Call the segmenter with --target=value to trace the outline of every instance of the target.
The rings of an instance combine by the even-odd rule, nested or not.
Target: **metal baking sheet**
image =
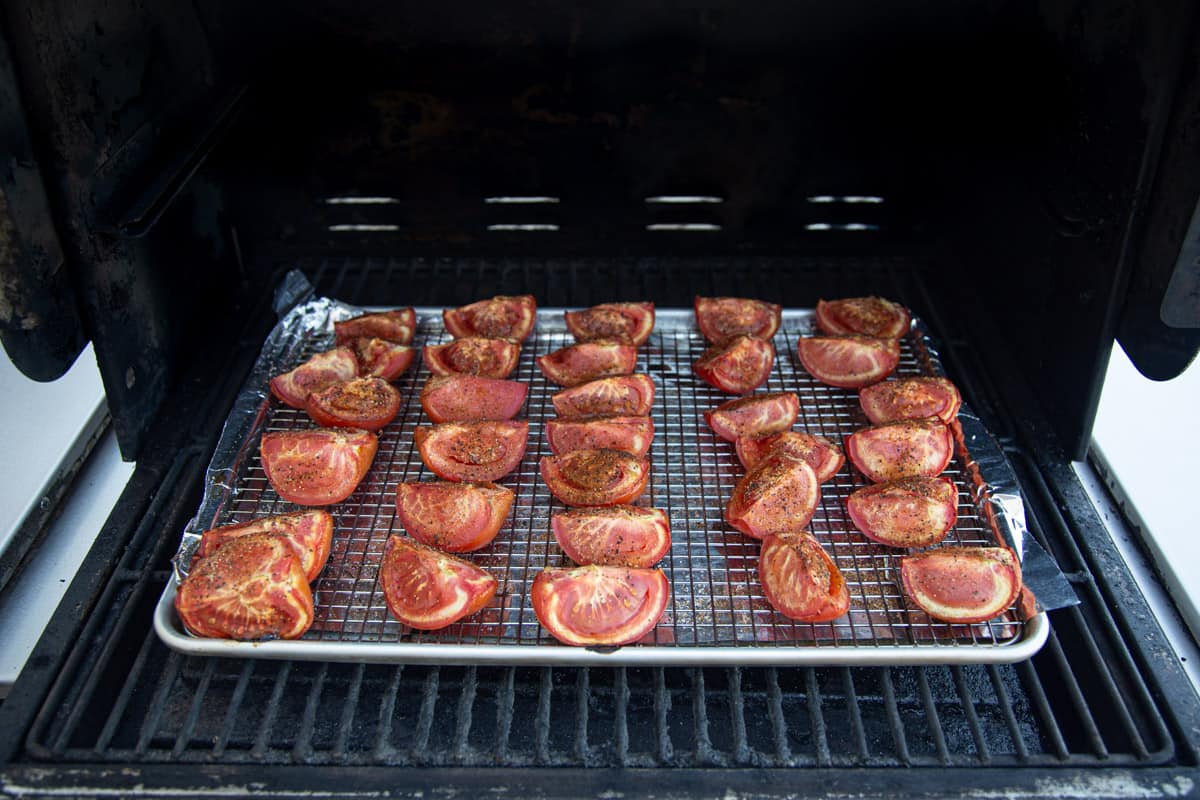
[[[538,459],[550,453],[542,431],[545,419],[554,416],[550,398],[557,389],[538,372],[534,358],[572,342],[560,309],[542,309],[512,378],[531,387],[523,415],[531,423],[527,452],[517,470],[500,481],[517,494],[509,520],[490,546],[466,556],[500,580],[494,601],[478,614],[437,632],[412,631],[389,615],[377,577],[386,539],[402,530],[395,513],[395,487],[399,482],[437,479],[422,463],[413,445],[413,430],[426,423],[417,397],[430,372],[418,363],[397,383],[404,400],[398,418],[381,431],[378,454],[368,475],[349,499],[330,508],[336,522],[329,564],[313,585],[316,615],[312,628],[298,641],[239,642],[194,637],[184,629],[173,609],[176,581],[166,587],[155,613],[155,629],[170,647],[189,654],[338,661],[475,664],[600,665],[720,665],[1002,663],[1027,659],[1044,644],[1049,630],[1045,612],[1022,620],[1015,608],[988,624],[954,625],[933,620],[908,602],[899,585],[898,559],[905,552],[873,544],[854,529],[845,511],[845,497],[867,482],[849,463],[825,485],[810,529],[840,567],[852,595],[849,614],[828,623],[796,623],[776,613],[764,599],[757,577],[758,543],[724,524],[722,510],[742,472],[732,444],[719,440],[704,423],[703,412],[731,398],[694,377],[690,366],[706,347],[689,309],[659,309],[654,334],[639,350],[638,368],[656,381],[651,481],[639,504],[663,508],[670,517],[673,545],[662,566],[673,592],[661,622],[640,644],[617,648],[579,648],[559,645],[538,623],[528,596],[532,580],[546,566],[570,566],[550,532],[550,514],[564,507],[549,494],[538,473]],[[278,497],[265,478],[257,450],[262,431],[309,428],[307,415],[271,399],[265,380],[332,346],[332,323],[362,310],[319,298],[290,311],[273,333],[229,420],[209,472],[209,483],[201,509],[186,531],[176,561],[177,581],[185,572],[200,533],[208,528],[296,509]],[[993,545],[1000,535],[1022,553],[1024,530],[1019,496],[995,492],[978,473],[976,451],[1000,452],[969,408],[963,408],[960,448],[946,473],[959,487],[958,522],[943,544]],[[811,310],[787,310],[774,341],[778,357],[764,391],[795,391],[802,400],[796,428],[837,441],[867,423],[857,403],[857,392],[820,385],[797,364],[796,339],[813,331]],[[898,376],[941,374],[936,355],[918,320],[903,342]],[[419,308],[416,346],[447,341],[439,309]]]

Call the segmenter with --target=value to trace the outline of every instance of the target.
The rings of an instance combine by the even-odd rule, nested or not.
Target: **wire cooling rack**
[[[731,398],[696,378],[690,366],[706,348],[690,310],[659,310],[655,331],[639,351],[637,370],[651,375],[657,391],[651,414],[655,426],[650,483],[637,504],[664,509],[671,520],[672,547],[661,564],[673,591],[660,624],[638,645],[606,650],[562,647],[539,625],[530,602],[531,581],[546,567],[572,565],[553,540],[549,516],[564,509],[541,481],[537,462],[550,451],[542,429],[554,413],[550,398],[557,389],[536,369],[535,357],[572,343],[560,310],[541,310],[511,379],[528,383],[529,393],[521,415],[531,423],[527,451],[516,470],[500,481],[517,495],[509,519],[489,547],[465,556],[500,581],[494,600],[479,613],[438,632],[413,631],[389,615],[378,576],[386,539],[403,531],[395,511],[395,489],[399,482],[437,479],[422,463],[413,445],[413,430],[428,423],[417,398],[430,372],[419,363],[396,383],[404,399],[397,419],[380,431],[378,451],[369,474],[347,500],[331,507],[336,529],[328,564],[313,586],[317,617],[301,641],[250,643],[195,638],[185,632],[171,607],[175,585],[167,586],[156,615],[156,628],[171,647],[191,653],[342,660],[475,663],[630,664],[952,663],[1017,661],[1035,653],[1049,632],[1044,613],[1023,621],[1014,608],[987,624],[955,625],[932,620],[908,601],[900,587],[898,563],[906,551],[871,543],[853,527],[844,508],[847,495],[868,483],[849,463],[821,487],[821,500],[809,528],[843,572],[851,596],[849,614],[826,623],[799,623],[781,616],[765,601],[757,574],[759,544],[724,523],[723,510],[742,472],[732,444],[718,439],[704,422],[703,412]],[[857,403],[857,392],[822,385],[798,365],[796,339],[812,332],[812,313],[789,309],[774,340],[776,360],[764,391],[793,391],[801,398],[797,429],[842,443],[844,436],[868,424]],[[230,489],[211,524],[229,524],[293,510],[268,484],[258,453],[260,432],[305,429],[312,425],[306,414],[268,398],[261,401],[257,419],[229,471]],[[943,545],[995,545],[998,535],[962,441],[946,473],[959,488],[958,520]],[[919,322],[904,340],[897,376],[941,374]],[[287,353],[288,368],[333,345],[332,331],[297,333]],[[415,346],[449,341],[437,309],[420,309]]]

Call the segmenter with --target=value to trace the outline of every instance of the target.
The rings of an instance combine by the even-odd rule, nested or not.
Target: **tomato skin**
[[[423,357],[426,365],[434,375],[465,374],[497,379],[507,378],[517,366],[521,348],[517,342],[503,339],[476,337],[465,337],[440,345],[428,345],[423,348]]]
[[[847,509],[854,526],[869,539],[888,546],[911,548],[927,547],[941,542],[957,520],[957,489],[949,478],[910,477],[863,487],[853,492],[847,499]]]
[[[604,340],[639,346],[648,339],[654,327],[655,315],[655,304],[648,302],[623,302],[602,304],[583,310],[565,312],[565,324],[577,342]]]
[[[760,539],[768,535],[801,529],[808,525],[814,514],[820,497],[819,482],[813,469],[806,461],[777,453],[766,458],[749,471],[736,485],[726,508],[725,519],[731,526],[753,538]]]
[[[596,508],[579,508],[553,514],[551,520],[551,529],[558,544],[572,561],[580,565],[594,564],[642,568],[651,567],[662,559],[671,546],[670,524],[666,513],[660,509],[622,505]]]
[[[514,470],[525,453],[528,435],[528,421],[499,421],[450,422],[432,426],[420,426],[414,432],[414,437],[421,459],[428,468],[446,481],[482,483],[496,481]]]
[[[634,643],[641,639],[655,627],[664,612],[670,591],[666,575],[660,570],[591,565],[567,569],[546,569],[535,578],[531,590],[532,605],[541,625],[563,644],[578,646],[616,646]]]
[[[358,338],[378,338],[404,345],[411,345],[416,325],[416,315],[411,307],[382,312],[367,313],[345,321],[334,323],[335,339],[338,345],[348,344]]]
[[[709,347],[693,365],[694,372],[707,383],[725,392],[735,394],[747,394],[765,383],[774,364],[774,348],[768,341],[744,335],[739,335],[727,340],[724,344]]]
[[[378,440],[374,434],[364,430],[345,428],[318,428],[302,431],[267,432],[262,435],[260,447],[262,465],[268,480],[282,499],[301,505],[322,506],[340,502],[351,495],[369,469],[378,447]]]
[[[856,334],[884,338],[902,338],[911,328],[911,315],[904,306],[881,297],[859,297],[828,301],[819,299],[816,309],[815,320],[820,330],[829,335]]]
[[[654,426],[650,416],[631,417],[627,416],[601,416],[569,420],[552,419],[545,422],[546,436],[553,454],[560,455],[574,450],[589,449],[617,449],[641,458],[646,455],[653,441]]]
[[[573,387],[601,378],[632,374],[636,364],[637,350],[636,346],[604,341],[588,341],[565,347],[537,358],[536,362],[540,370],[547,379],[560,386]]]
[[[806,622],[823,622],[835,619],[845,614],[849,608],[849,592],[843,576],[831,558],[811,535],[802,530],[769,535],[763,539],[759,562],[759,577],[767,600],[775,610],[788,618]]]
[[[655,394],[655,385],[649,376],[641,373],[599,379],[559,391],[551,397],[557,415],[563,419],[597,415],[643,416],[650,413]]]
[[[354,339],[352,344],[359,366],[359,374],[366,377],[377,377],[390,382],[400,377],[412,364],[416,352],[414,348],[375,337]]]
[[[511,510],[514,494],[510,489],[490,483],[421,482],[398,484],[396,501],[398,516],[404,529],[417,541],[446,552],[459,553],[478,550],[493,541]]]
[[[417,630],[438,630],[482,610],[494,597],[499,582],[482,569],[462,559],[449,555],[410,539],[393,534],[386,542],[379,577],[389,611],[402,623]]]
[[[952,623],[969,624],[987,621],[999,615],[1009,608],[1020,592],[1022,585],[1020,565],[1012,551],[1002,547],[941,547],[900,558],[900,573],[905,592],[911,601],[932,618]]]
[[[401,401],[400,392],[384,379],[376,377],[358,378],[331,386],[324,390],[310,395],[306,403],[306,411],[316,424],[326,427],[342,427],[376,431],[391,422],[399,412]]]
[[[872,482],[879,483],[906,477],[935,477],[945,470],[953,456],[954,442],[951,429],[935,417],[916,420],[907,420],[862,429],[846,437],[846,454],[857,469]]]
[[[861,389],[859,393],[859,403],[868,418],[873,424],[883,424],[895,421],[936,416],[948,425],[955,420],[962,403],[961,395],[953,382],[941,377],[916,377],[884,381]]]
[[[644,492],[649,476],[649,462],[624,452],[610,449],[586,449],[574,451],[558,456],[546,456],[541,459],[540,472],[551,493],[562,502],[570,506],[610,506],[630,503]]]
[[[509,339],[523,342],[533,329],[536,319],[536,301],[533,295],[497,296],[456,308],[443,310],[443,321],[446,329],[454,338],[479,337]]]
[[[824,438],[796,431],[786,431],[760,437],[739,437],[736,442],[736,451],[739,459],[745,469],[750,470],[777,449],[791,456],[807,461],[814,470],[819,482],[824,483],[830,479],[838,472],[845,461],[841,448]]]
[[[735,441],[742,437],[758,437],[789,430],[798,417],[800,405],[798,396],[791,392],[775,392],[751,395],[728,401],[705,413],[707,423],[719,437],[727,441]]]
[[[520,411],[526,400],[528,385],[522,382],[467,375],[454,374],[443,376],[434,376],[430,378],[421,392],[420,401],[425,412],[434,423],[479,420],[510,420]]]
[[[780,324],[782,310],[780,305],[752,299],[729,297],[698,297],[694,298],[694,310],[698,326],[702,334],[711,344],[722,344],[736,336],[745,335],[760,339],[767,340],[774,336]]]
[[[333,518],[326,510],[308,510],[260,518],[243,523],[221,526],[204,531],[194,554],[194,559],[206,558],[218,549],[234,539],[253,534],[265,533],[281,536],[291,545],[298,555],[307,580],[311,583],[326,565],[331,547],[333,528]]]
[[[347,347],[338,347],[327,352],[316,354],[303,364],[290,371],[274,377],[269,382],[270,391],[286,405],[303,410],[309,395],[322,390],[337,383],[353,379],[358,375],[358,363],[353,350]]]
[[[898,340],[851,335],[819,336],[802,338],[798,341],[797,350],[802,366],[817,380],[828,385],[840,388],[861,388],[883,380],[893,373],[899,365],[900,347]]]

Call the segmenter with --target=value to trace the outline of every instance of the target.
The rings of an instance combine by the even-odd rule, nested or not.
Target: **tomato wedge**
[[[536,363],[545,377],[557,385],[571,387],[601,378],[617,375],[628,375],[632,373],[636,365],[637,350],[635,346],[605,341],[591,341],[568,346],[537,358]]]
[[[736,440],[736,452],[744,468],[751,469],[776,450],[809,463],[821,484],[829,480],[838,472],[845,460],[840,447],[824,438],[797,431],[784,432],[756,438],[741,437]]]
[[[620,450],[639,457],[645,456],[651,445],[654,434],[654,424],[649,416],[601,416],[569,420],[551,419],[545,423],[546,435],[552,452],[557,455],[576,450],[587,449],[611,449]]]
[[[645,460],[621,451],[609,449],[587,449],[574,451],[558,456],[546,456],[541,459],[540,470],[543,479],[554,496],[569,506],[606,506],[630,503],[644,492],[649,476],[649,463]]]
[[[428,345],[423,348],[423,357],[428,368],[434,375],[466,374],[497,379],[506,378],[516,368],[521,348],[517,342],[503,339],[476,337],[465,337],[440,345]]]
[[[819,500],[819,482],[813,469],[806,461],[784,454],[774,453],[750,470],[736,485],[726,508],[725,519],[733,527],[753,538],[760,539],[768,535],[797,530],[809,525]]]
[[[286,405],[303,410],[307,399],[311,393],[320,391],[334,384],[355,378],[359,373],[359,367],[353,351],[346,347],[338,347],[327,352],[316,354],[303,364],[290,371],[274,377],[269,382],[270,391]]]
[[[655,324],[655,308],[652,302],[621,302],[601,304],[584,310],[565,312],[566,326],[577,342],[604,340],[639,346],[649,338]]]
[[[662,559],[671,546],[670,524],[666,513],[660,509],[621,505],[611,507],[574,509],[551,515],[551,526],[555,539],[569,558],[580,565],[594,564],[642,568],[651,567]]]
[[[741,437],[763,436],[788,430],[795,422],[799,413],[800,404],[797,395],[791,392],[776,392],[753,395],[724,402],[715,409],[705,412],[705,420],[719,437],[727,441],[735,441]]]
[[[364,377],[336,384],[310,395],[306,403],[306,411],[316,423],[325,427],[345,427],[376,431],[391,422],[399,412],[401,401],[400,392],[384,379],[376,377]]]
[[[331,547],[333,528],[333,518],[326,510],[308,510],[261,518],[242,523],[222,526],[204,531],[194,554],[195,559],[204,559],[232,540],[253,534],[263,533],[281,536],[293,547],[300,559],[302,568],[309,582],[315,580],[327,562]]]
[[[774,364],[774,349],[770,342],[744,335],[729,338],[725,343],[708,348],[693,365],[694,372],[707,383],[727,393],[744,394],[752,391],[765,383]]]
[[[570,645],[595,646],[615,646],[629,644],[640,640],[656,626],[665,609],[670,590],[666,575],[660,570],[590,565],[567,569],[546,569],[535,578],[531,591],[532,604],[539,621],[558,641]]]
[[[799,359],[804,368],[817,380],[828,385],[841,388],[860,388],[880,381],[892,374],[899,365],[900,347],[898,340],[868,337],[857,335],[817,336],[799,339],[797,347]]]
[[[433,630],[444,628],[461,619],[476,613],[486,606],[495,594],[499,582],[482,569],[464,560],[398,535],[392,535],[387,540],[379,573],[379,579],[389,611],[401,622],[414,629]]]
[[[770,339],[778,329],[781,317],[781,306],[759,300],[729,297],[697,297],[694,301],[694,309],[698,327],[705,338],[713,344],[721,344],[736,336],[745,335],[761,339]]]
[[[511,490],[493,483],[417,482],[397,485],[397,510],[402,526],[414,539],[443,551],[457,553],[474,551],[486,546],[496,537],[512,506],[514,495]]]
[[[359,375],[382,378],[387,381],[394,381],[410,367],[414,359],[415,349],[406,345],[402,345],[379,338],[359,338],[354,340],[352,345],[359,364]]]
[[[944,377],[914,377],[881,382],[859,390],[859,401],[864,413],[873,424],[881,424],[901,420],[935,416],[948,424],[954,421],[961,406],[962,398],[956,386]]]
[[[422,460],[427,467],[444,480],[460,482],[489,482],[497,480],[513,471],[525,453],[529,426],[527,421],[497,421],[455,422],[416,428],[414,438]]]
[[[818,300],[815,317],[818,328],[829,335],[858,334],[883,338],[900,338],[907,333],[911,325],[911,316],[904,306],[880,297],[857,297],[830,301]]]
[[[456,338],[471,337],[503,338],[522,342],[532,330],[536,319],[536,301],[533,295],[499,296],[443,311],[443,320],[447,331]]]
[[[953,455],[954,441],[951,429],[935,417],[918,420],[908,420],[862,429],[846,437],[846,453],[853,464],[871,481],[877,483],[908,477],[935,477],[946,469]]]
[[[651,378],[644,374],[632,374],[595,380],[557,392],[551,399],[558,417],[565,418],[610,414],[625,416],[641,416],[649,414],[655,395],[655,387]]]
[[[314,619],[313,598],[307,577],[296,552],[284,537],[265,533],[257,533],[235,538],[217,549],[214,553],[195,562],[188,576],[179,585],[175,600],[175,608],[186,628],[197,636],[240,640],[293,639],[300,637],[308,630]]]
[[[864,487],[853,492],[847,499],[847,508],[851,521],[867,538],[882,544],[896,547],[915,548],[927,547],[941,542],[957,520],[957,489],[949,478],[910,477]]]
[[[410,307],[388,311],[363,314],[345,321],[334,323],[335,339],[338,345],[347,344],[358,338],[378,338],[404,345],[410,345],[415,331],[416,319],[414,310]]]
[[[946,547],[902,557],[900,561],[900,573],[906,595],[929,616],[946,622],[966,624],[988,621],[1006,611],[1020,593],[1022,583],[1020,566],[1012,551],[1001,547]]]
[[[505,420],[513,418],[524,405],[528,389],[527,383],[468,375],[432,376],[421,391],[420,402],[425,412],[434,423],[476,420]]]
[[[820,622],[829,621],[845,614],[849,607],[849,591],[841,572],[831,558],[811,535],[803,531],[773,534],[764,538],[759,558],[759,576],[766,598],[773,608],[788,618],[806,622]]]
[[[369,469],[379,442],[373,433],[364,430],[319,428],[304,431],[268,432],[263,434],[260,447],[262,466],[271,485],[284,500],[302,505],[321,506],[341,502],[353,492]]]

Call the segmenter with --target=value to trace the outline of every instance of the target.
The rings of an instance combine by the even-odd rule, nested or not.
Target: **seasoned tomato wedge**
[[[594,564],[642,568],[651,567],[662,559],[671,546],[670,525],[666,513],[660,509],[621,505],[601,508],[579,508],[552,515],[551,526],[555,539],[569,558],[580,565]]]
[[[357,429],[319,429],[300,431],[263,433],[260,446],[262,465],[269,481],[281,498],[300,505],[321,506],[340,502],[351,494],[368,471],[377,450],[378,442],[374,433]]]
[[[465,337],[440,345],[428,345],[423,348],[423,356],[426,365],[434,375],[466,374],[497,379],[506,378],[516,368],[521,348],[517,342],[504,339],[473,337]]]
[[[637,352],[636,346],[610,342],[593,341],[581,343],[559,349],[536,359],[538,367],[547,379],[561,386],[571,387],[606,377],[631,374],[635,367]]]
[[[332,350],[315,355],[303,364],[289,372],[273,377],[269,383],[271,392],[284,403],[295,408],[304,409],[307,398],[312,393],[320,391],[332,385],[355,378],[359,373],[359,367],[353,351],[347,347],[339,347]]]
[[[907,597],[931,617],[945,622],[968,624],[990,620],[1007,610],[1020,593],[1022,582],[1020,566],[1011,550],[999,547],[945,547],[903,557],[900,561],[901,578]]]
[[[418,483],[400,483],[397,488],[397,509],[399,518],[405,530],[418,541],[444,551],[457,553],[477,550],[489,544],[498,533],[512,506],[514,495],[511,490],[492,483],[422,482]]]
[[[400,392],[384,379],[376,377],[358,378],[331,386],[324,390],[311,394],[306,403],[306,411],[315,422],[326,427],[347,427],[375,431],[383,427],[393,420],[399,411],[401,400]]]
[[[816,540],[806,531],[794,531],[764,537],[759,560],[759,577],[767,600],[778,612],[791,619],[807,622],[822,622],[832,620],[845,614],[849,607],[849,591],[840,570]]]
[[[788,430],[795,422],[798,416],[800,404],[796,394],[788,391],[753,395],[728,401],[705,413],[707,423],[719,437],[727,441],[734,441],[741,437],[763,436]]]
[[[498,421],[455,422],[416,428],[414,438],[422,460],[427,467],[444,480],[462,482],[488,482],[497,480],[513,471],[525,453],[528,434],[528,421]]]
[[[416,318],[413,308],[409,307],[389,311],[365,314],[342,322],[334,322],[335,338],[338,345],[347,344],[358,338],[378,338],[404,345],[411,344],[415,330]]]
[[[829,301],[819,300],[816,309],[816,322],[821,331],[831,335],[856,334],[884,338],[900,338],[908,332],[911,324],[911,316],[904,306],[880,297],[860,297]]]
[[[416,354],[414,348],[378,338],[358,338],[353,341],[353,346],[359,365],[359,375],[382,378],[387,381],[394,381],[410,367]]]
[[[204,532],[193,556],[198,559],[205,558],[232,540],[253,534],[264,533],[282,536],[293,547],[300,559],[302,567],[309,582],[315,580],[327,562],[331,547],[333,528],[333,518],[327,511],[311,510],[261,518],[242,523],[217,527]]]
[[[565,420],[551,419],[545,423],[548,442],[553,453],[558,455],[580,449],[614,449],[623,451],[639,457],[645,456],[651,445],[654,434],[653,422],[649,416],[600,416]]]
[[[804,528],[811,520],[819,500],[819,482],[813,469],[806,461],[783,454],[772,454],[754,467],[738,482],[726,507],[725,518],[729,524],[749,536],[760,539],[768,535]]]
[[[873,424],[882,424],[895,421],[935,416],[948,424],[955,420],[962,402],[961,396],[956,386],[944,377],[914,377],[881,382],[859,390],[859,400],[863,411]]]
[[[908,548],[921,548],[940,543],[957,520],[957,491],[952,481],[946,478],[910,477],[864,487],[852,493],[847,500],[847,508],[852,522],[867,538],[885,545]]]
[[[546,456],[541,459],[540,472],[551,493],[562,502],[571,506],[608,506],[630,503],[644,492],[649,476],[649,465],[646,460],[621,451],[609,449],[575,450],[560,456]]]
[[[495,595],[498,581],[482,569],[466,561],[398,535],[388,537],[379,573],[379,579],[389,611],[401,622],[414,629],[425,630],[441,629],[484,608]]]
[[[744,468],[751,469],[776,450],[809,463],[821,484],[831,479],[843,465],[845,460],[840,447],[825,438],[795,431],[786,431],[773,435],[752,438],[741,437],[736,440],[737,455]]]
[[[531,591],[533,607],[540,623],[560,642],[570,645],[593,646],[613,646],[629,644],[641,639],[655,627],[664,612],[670,591],[666,576],[661,570],[589,565],[570,569],[546,569],[535,578]]]
[[[647,340],[653,329],[655,320],[655,304],[647,302],[621,302],[597,305],[585,310],[565,312],[565,320],[568,329],[578,342],[604,340],[639,346]]]
[[[523,341],[532,330],[536,319],[536,301],[532,295],[516,296],[498,296],[453,309],[443,310],[443,319],[447,331],[456,338],[469,337],[502,338]]]
[[[641,416],[649,414],[655,395],[655,387],[651,378],[643,373],[595,380],[557,392],[551,398],[557,415],[562,418],[570,418],[608,414],[626,416]]]
[[[745,335],[761,339],[770,339],[778,329],[781,317],[781,306],[759,300],[728,297],[697,297],[694,301],[695,316],[702,335],[711,343],[721,344],[736,336]]]
[[[505,420],[513,418],[519,412],[525,401],[528,388],[523,382],[456,374],[431,377],[421,392],[420,401],[425,412],[434,423],[475,420]]]
[[[313,596],[299,556],[284,537],[265,533],[257,533],[236,538],[217,549],[213,554],[195,562],[187,578],[180,583],[175,600],[176,610],[187,629],[197,636],[240,640],[295,639],[305,634],[314,619]]]
[[[727,393],[744,394],[752,391],[765,383],[774,364],[774,348],[770,342],[756,338],[740,335],[728,340],[723,344],[708,348],[693,365],[695,373],[707,383]]]
[[[854,465],[870,480],[877,483],[908,477],[935,477],[946,469],[953,455],[954,441],[950,428],[935,417],[918,420],[908,420],[862,429],[846,437],[846,454]]]
[[[839,336],[815,336],[800,339],[797,346],[799,359],[804,368],[815,378],[825,384],[841,388],[860,388],[880,381],[892,374],[899,365],[900,347],[898,340],[868,337],[856,335]]]

